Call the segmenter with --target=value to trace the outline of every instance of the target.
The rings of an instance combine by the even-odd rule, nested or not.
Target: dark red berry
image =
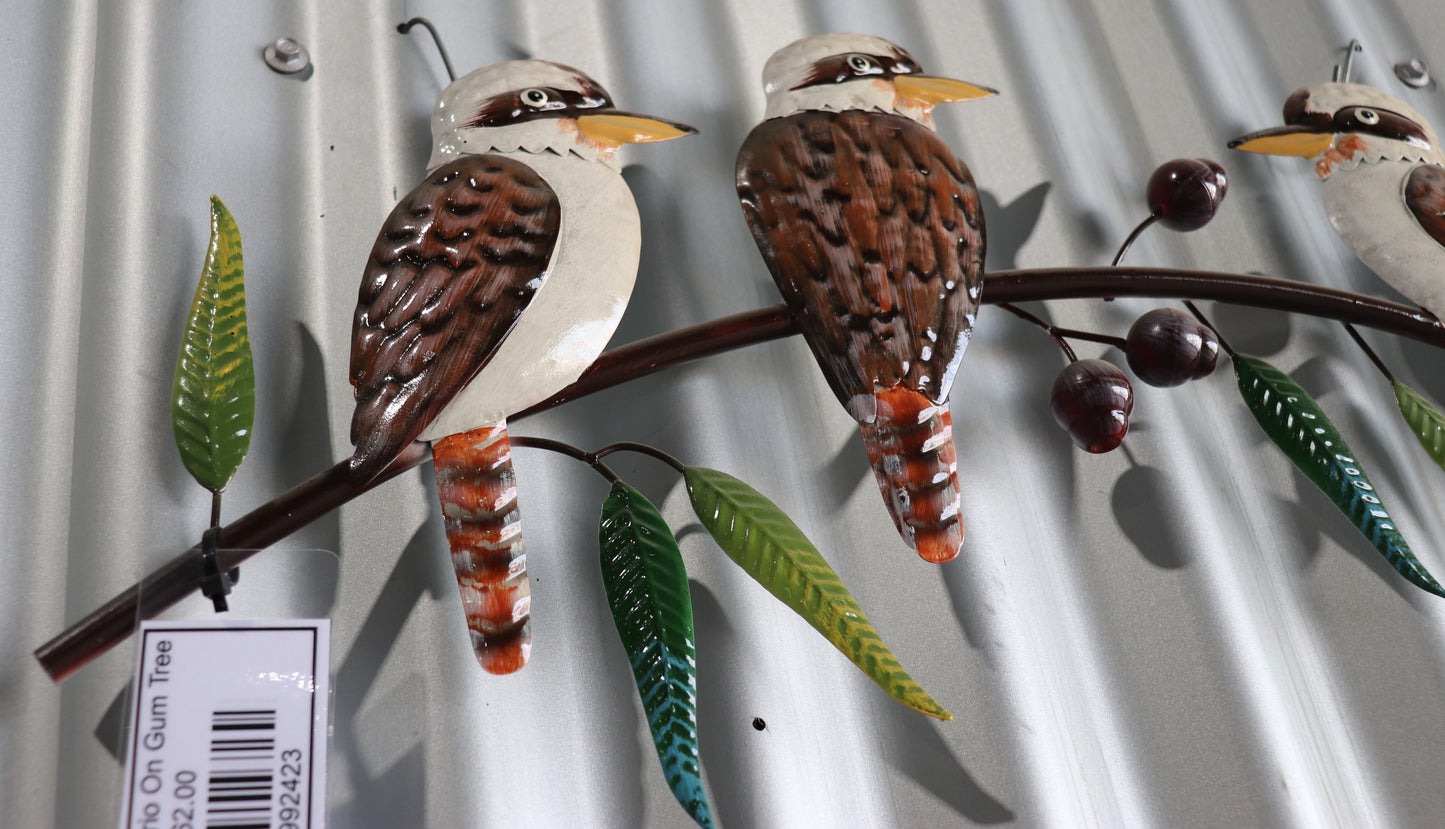
[[[1053,383],[1050,404],[1055,419],[1079,447],[1093,453],[1104,453],[1118,447],[1127,432],[1133,404],[1132,388],[1125,374],[1110,362],[1096,359],[1077,360],[1062,370]]]
[[[1147,183],[1146,198],[1151,212],[1164,226],[1177,231],[1191,231],[1201,228],[1212,219],[1227,191],[1227,178],[1224,168],[1215,161],[1207,159],[1176,159],[1158,166]]]
[[[1124,349],[1128,364],[1138,378],[1153,386],[1169,387],[1206,376],[1215,369],[1219,348],[1218,338],[1214,332],[1184,312],[1173,308],[1161,308],[1144,313],[1130,328]]]

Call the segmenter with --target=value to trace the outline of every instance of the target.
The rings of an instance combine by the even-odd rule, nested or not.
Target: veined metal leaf
[[[1343,438],[1312,398],[1287,375],[1260,359],[1236,354],[1234,362],[1239,389],[1247,405],[1264,431],[1292,462],[1348,516],[1349,520],[1403,577],[1429,592],[1445,597],[1445,591],[1414,555],[1395,526],[1380,499]]]
[[[246,321],[241,239],[235,221],[218,197],[211,196],[211,236],[202,274],[190,311],[175,372],[172,403],[172,422],[177,445],[186,468],[202,486],[216,493],[225,488],[247,453],[254,419],[254,371]]]
[[[696,678],[693,620],[687,576],[677,542],[659,511],[638,490],[618,481],[603,504],[599,534],[603,582],[614,621],[629,659],[664,774],[677,800],[701,827],[712,827],[710,809],[702,783],[697,743]]]
[[[690,466],[683,475],[695,513],[726,554],[781,601],[805,619],[894,699],[925,714],[946,720],[953,718],[900,665],[831,567],[801,531],[775,504],[740,480],[715,470]]]
[[[1445,470],[1445,416],[1437,410],[1420,394],[1397,380],[1392,383],[1401,413],[1428,455]]]

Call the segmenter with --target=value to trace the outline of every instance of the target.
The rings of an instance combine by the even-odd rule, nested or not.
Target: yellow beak
[[[578,130],[588,138],[615,147],[630,143],[650,143],[664,141],[698,133],[696,129],[686,125],[636,114],[609,110],[593,114],[577,116]]]
[[[918,102],[926,107],[932,107],[940,103],[959,102],[979,99],[998,94],[996,90],[958,80],[934,76],[920,75],[897,75],[893,79],[896,88],[901,96]]]
[[[1304,130],[1294,127],[1280,127],[1263,130],[1243,136],[1230,142],[1228,148],[1249,152],[1282,156],[1314,157],[1328,150],[1333,138],[1332,133]]]

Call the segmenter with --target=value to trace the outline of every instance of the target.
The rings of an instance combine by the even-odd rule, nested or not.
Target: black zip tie
[[[225,596],[231,592],[233,584],[239,579],[239,568],[235,568],[230,574],[221,572],[217,553],[218,539],[222,527],[212,526],[204,532],[201,540],[202,572],[199,586],[203,595],[212,600],[215,612],[225,612],[229,609]]]

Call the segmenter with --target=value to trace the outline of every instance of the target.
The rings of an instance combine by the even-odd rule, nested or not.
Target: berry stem
[[[586,464],[612,484],[620,483],[620,478],[606,464],[602,463],[598,453],[589,453],[567,443],[546,438],[523,436],[510,436],[509,441],[514,448],[534,448],[554,452],[574,459]]]
[[[997,306],[1043,329],[1056,343],[1063,352],[1071,364],[1079,359],[1072,348],[1050,323],[1029,312],[1010,303],[1001,303]]]
[[[1343,323],[1345,329],[1380,371],[1392,386],[1396,383],[1395,378],[1378,355],[1368,344],[1350,323]]]
[[[1118,250],[1111,263],[1111,267],[1117,267],[1120,263],[1138,237],[1150,226],[1159,220],[1160,216],[1152,214],[1132,230]]]
[[[1218,339],[1220,345],[1231,358],[1234,358],[1236,354],[1227,341],[1219,331],[1205,316],[1191,300],[1184,300],[1184,304],[1193,315],[1204,325],[1213,331]]]
[[[1096,332],[1056,327],[1033,314],[1010,303],[998,303],[999,307],[1044,329],[1056,342],[1072,363],[1078,359],[1075,353],[1065,339],[1084,340],[1113,346],[1122,350],[1126,344],[1126,339]]]

